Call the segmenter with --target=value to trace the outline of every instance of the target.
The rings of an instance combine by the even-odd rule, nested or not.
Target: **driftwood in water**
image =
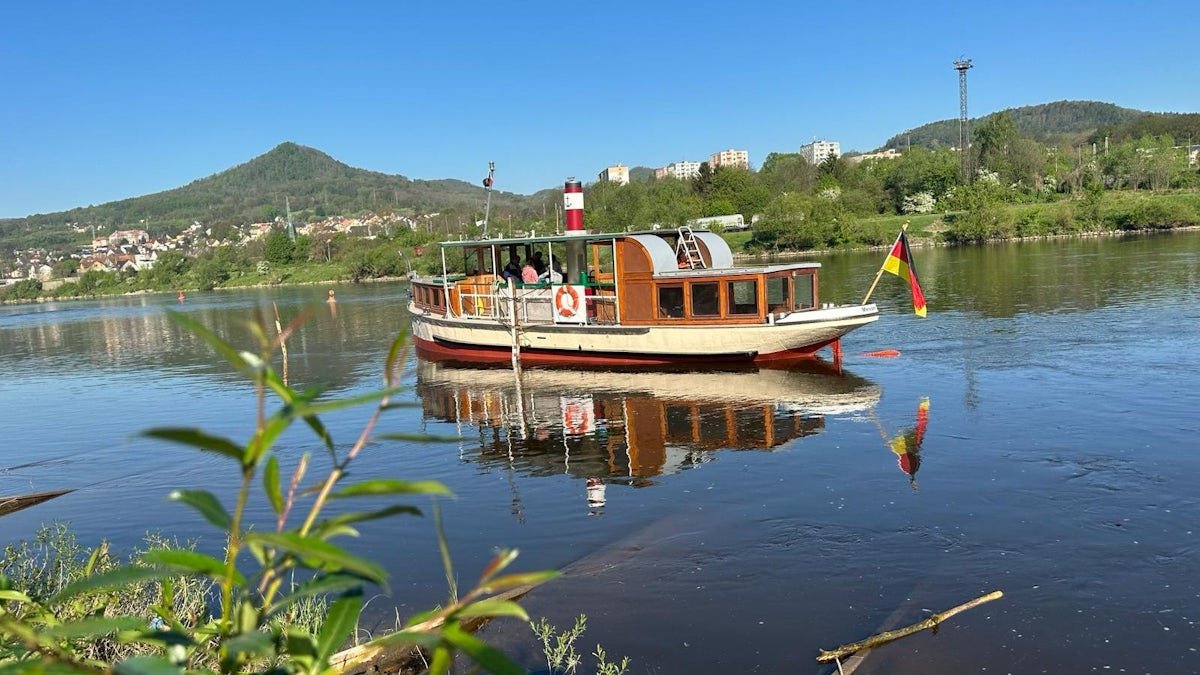
[[[816,658],[817,662],[830,662],[845,656],[862,650],[876,647],[924,630],[938,627],[941,623],[962,612],[988,602],[1001,598],[1004,594],[998,590],[929,617],[922,621],[903,628],[874,635],[864,640],[844,645],[832,650],[822,650]]]
[[[368,644],[350,648],[331,656],[330,664],[333,671],[342,675],[359,675],[385,673],[415,674],[427,670],[427,655],[423,653],[420,647],[411,645],[381,646]],[[512,601],[521,598],[535,587],[528,584],[488,598],[491,599]],[[460,626],[465,631],[476,632],[488,624],[491,618],[474,618],[461,621]],[[420,632],[434,629],[442,625],[442,618],[437,618],[410,627],[405,630]]]
[[[67,488],[67,490],[61,490],[12,496],[0,496],[0,516],[7,515],[44,502],[74,491]]]

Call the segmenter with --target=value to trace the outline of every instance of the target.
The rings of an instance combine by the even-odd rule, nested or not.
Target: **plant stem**
[[[248,498],[249,491],[254,472],[252,467],[245,467],[243,471],[243,479],[240,487],[229,533],[225,562],[226,572],[221,584],[222,592],[222,630],[226,635],[232,624],[232,610],[233,580],[236,569],[236,559],[240,551],[241,543],[241,537],[240,526]]]

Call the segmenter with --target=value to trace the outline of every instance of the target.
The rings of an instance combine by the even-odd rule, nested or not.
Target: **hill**
[[[1101,128],[1122,126],[1152,113],[1120,107],[1110,103],[1091,101],[1059,101],[1050,103],[1011,108],[970,120],[973,126],[1003,112],[1012,116],[1018,130],[1044,143],[1074,144],[1082,141]],[[958,119],[948,119],[927,124],[893,136],[885,143],[884,148],[904,149],[908,145],[931,147],[958,145]]]
[[[0,236],[14,228],[29,229],[72,223],[114,227],[141,223],[155,231],[175,232],[193,222],[239,224],[267,220],[285,212],[285,198],[299,217],[358,213],[364,211],[406,211],[422,213],[459,209],[469,212],[482,209],[486,191],[480,186],[458,180],[418,180],[351,167],[316,149],[287,141],[264,154],[238,166],[171,190],[62,212],[36,215],[0,224]],[[518,212],[528,209],[529,198],[511,193],[493,192],[493,208]]]
[[[1139,139],[1147,135],[1155,136],[1168,135],[1174,139],[1176,145],[1200,143],[1200,114],[1192,113],[1151,113],[1121,125],[1109,125],[1100,127],[1088,141],[1100,143],[1107,136],[1111,142]]]

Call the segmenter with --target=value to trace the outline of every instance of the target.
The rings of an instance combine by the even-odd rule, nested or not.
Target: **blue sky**
[[[286,140],[316,147],[353,166],[418,178],[482,179],[488,159],[497,161],[497,188],[526,194],[576,175],[591,181],[606,164],[658,166],[732,147],[748,150],[756,166],[771,151],[793,151],[816,136],[841,141],[843,150],[873,148],[903,129],[958,115],[957,80],[950,61],[971,57],[970,102],[972,116],[1008,107],[1066,99],[1101,100],[1150,111],[1200,111],[1199,67],[1191,5],[1173,2],[840,3],[742,2],[443,3],[419,2],[30,2],[11,0],[0,9],[0,217],[60,210],[173,188],[247,160]]]

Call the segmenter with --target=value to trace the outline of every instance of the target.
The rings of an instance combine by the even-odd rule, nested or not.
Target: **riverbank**
[[[895,215],[860,219],[856,224],[861,230],[879,233],[878,244],[859,244],[803,250],[755,250],[755,231],[721,233],[739,260],[808,258],[835,253],[885,249],[906,221],[909,225],[909,239],[914,247],[986,244],[1005,241],[1029,241],[1122,235],[1148,232],[1193,230],[1200,227],[1200,193],[1189,191],[1168,192],[1117,192],[1091,193],[1049,202],[1030,204],[984,203],[974,210],[929,214]],[[405,280],[393,274],[373,275],[368,267],[352,261],[344,265],[333,263],[300,263],[237,273],[217,283],[199,284],[186,275],[167,282],[153,275],[153,270],[132,276],[94,272],[62,282],[55,293],[44,293],[38,282],[26,280],[0,289],[0,304],[86,299],[141,293],[173,293],[203,290],[314,285]],[[71,293],[73,283],[88,292]]]

